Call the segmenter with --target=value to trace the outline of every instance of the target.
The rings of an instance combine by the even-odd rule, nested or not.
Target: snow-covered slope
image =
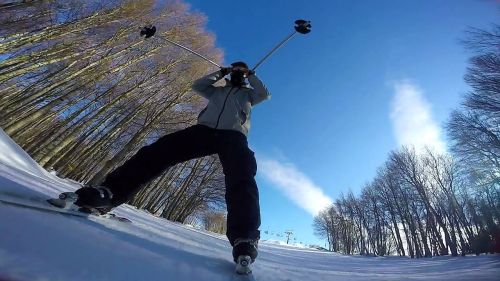
[[[231,255],[231,249],[224,237],[160,219],[130,206],[122,206],[115,212],[131,219],[134,223],[130,224],[97,218],[87,219],[43,212],[0,204],[0,280],[173,280],[180,281],[203,280],[232,280],[234,267]],[[257,280],[419,280],[500,280],[500,256],[494,255],[475,257],[444,257],[415,260],[396,257],[371,257],[349,256],[284,246],[265,242],[260,244],[260,255],[254,267],[254,274]],[[77,189],[77,184],[57,177],[45,171],[0,130],[0,193],[15,193],[30,196],[53,196],[61,191]]]

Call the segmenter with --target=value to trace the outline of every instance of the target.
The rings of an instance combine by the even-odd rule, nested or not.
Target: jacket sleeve
[[[250,100],[252,104],[252,106],[271,98],[271,94],[261,80],[260,80],[255,74],[248,77],[248,80],[253,89],[252,93],[250,95]]]
[[[198,94],[205,98],[209,99],[210,97],[213,93],[215,88],[213,85],[214,83],[223,78],[221,71],[216,71],[198,79],[194,81],[192,85],[192,89]]]

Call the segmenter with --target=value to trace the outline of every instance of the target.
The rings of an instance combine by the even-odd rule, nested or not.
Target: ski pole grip
[[[295,27],[294,27],[296,31],[302,34],[306,34],[310,32],[311,30],[312,24],[311,26],[310,21],[308,21],[300,19],[295,21]]]

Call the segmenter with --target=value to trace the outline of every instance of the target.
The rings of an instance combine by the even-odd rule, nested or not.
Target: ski
[[[102,215],[83,210],[64,208],[62,208],[50,203],[50,201],[60,199],[40,198],[35,198],[23,197],[22,195],[8,194],[0,193],[0,203],[18,207],[27,208],[40,211],[46,212],[59,213],[65,215],[86,218],[91,217],[89,216],[100,218],[113,220],[123,222],[131,223],[132,221],[127,218],[118,216],[112,213]]]

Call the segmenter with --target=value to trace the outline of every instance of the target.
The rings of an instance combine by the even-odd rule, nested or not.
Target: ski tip
[[[46,201],[53,206],[60,208],[65,208],[66,206],[66,201],[60,199],[56,199],[52,198],[53,199],[47,199]]]
[[[251,265],[252,261],[250,256],[242,255],[237,258],[236,273],[242,275],[247,275],[252,273]]]

